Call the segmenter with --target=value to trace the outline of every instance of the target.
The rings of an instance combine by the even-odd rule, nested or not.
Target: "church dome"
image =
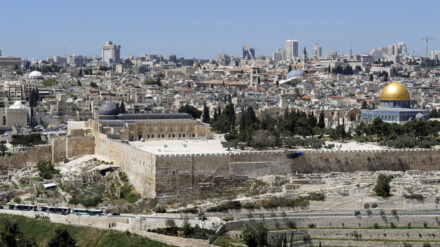
[[[387,85],[383,88],[380,100],[383,101],[409,101],[410,99],[410,95],[408,90],[402,83],[395,81],[393,81]]]
[[[43,77],[42,73],[38,71],[32,71],[29,75],[30,78],[39,79]]]
[[[98,114],[101,116],[113,116],[118,115],[118,109],[114,103],[110,102],[106,102],[100,106],[99,109]]]

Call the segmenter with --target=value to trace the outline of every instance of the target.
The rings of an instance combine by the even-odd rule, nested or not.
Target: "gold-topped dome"
[[[408,89],[401,83],[397,81],[393,81],[385,86],[382,91],[381,98],[379,98],[383,101],[409,101],[410,99],[410,95]]]

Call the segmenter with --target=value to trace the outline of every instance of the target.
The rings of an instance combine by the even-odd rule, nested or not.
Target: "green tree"
[[[0,229],[2,229],[0,234],[1,236],[0,246],[13,247],[37,247],[37,244],[35,240],[31,239],[29,239],[21,232],[17,223],[13,223],[8,220],[5,221],[3,225],[4,227]]]
[[[391,182],[393,177],[391,175],[379,174],[378,178],[377,179],[376,184],[373,190],[378,196],[386,197],[390,196],[390,191],[391,187],[390,186],[390,182]]]
[[[321,111],[319,117],[318,123],[318,127],[321,129],[324,129],[325,127],[325,116],[323,111]]]
[[[242,233],[243,235],[243,239],[245,243],[248,247],[264,247],[268,244],[267,239],[267,235],[268,231],[264,226],[262,223],[259,223],[255,225],[246,225]]]
[[[59,229],[61,228],[55,230],[55,235],[50,239],[48,243],[48,247],[76,247],[76,241],[72,238],[67,229],[63,228]]]
[[[54,175],[59,173],[59,170],[55,169],[53,163],[49,161],[39,161],[37,165],[39,174],[40,176],[41,177],[45,179],[52,179]]]
[[[205,100],[204,104],[203,115],[203,120],[201,120],[205,123],[210,123],[211,118],[210,120],[210,118],[209,107],[207,107],[206,102]]]
[[[180,113],[187,113],[191,115],[193,117],[191,118],[197,119],[201,117],[202,112],[196,108],[192,106],[188,105],[188,102],[186,105],[179,107],[181,108],[177,111]]]
[[[362,104],[361,109],[368,109],[368,106],[366,101],[363,101]]]
[[[7,148],[5,144],[1,143],[0,144],[0,148],[1,156],[5,156],[5,152],[7,151]]]
[[[125,105],[123,101],[121,101],[120,105],[119,103],[118,112],[120,114],[125,114],[126,112],[126,110]]]

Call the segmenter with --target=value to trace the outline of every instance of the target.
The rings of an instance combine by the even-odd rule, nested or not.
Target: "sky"
[[[284,48],[286,39],[298,39],[301,52],[305,46],[310,54],[314,44],[318,43],[322,46],[324,55],[335,49],[339,53],[348,53],[351,42],[354,53],[367,53],[373,48],[385,46],[397,42],[406,42],[410,54],[425,55],[425,42],[421,38],[426,36],[439,38],[430,42],[430,50],[440,49],[440,32],[438,14],[440,7],[440,1],[378,0],[359,1],[355,0],[314,1],[278,0],[108,0],[12,0],[0,0],[0,48],[4,56],[18,56],[24,58],[44,58],[52,56],[61,56],[75,54],[90,56],[101,56],[101,46],[110,39],[117,44],[121,44],[121,57],[155,54],[166,56],[174,52],[178,57],[193,58],[215,58],[222,52],[236,57],[241,55],[243,45],[249,43],[256,51],[257,56],[263,55],[270,56],[278,48]]]

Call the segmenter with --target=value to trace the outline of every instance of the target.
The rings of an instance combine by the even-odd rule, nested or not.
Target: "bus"
[[[49,213],[63,214],[64,215],[70,214],[71,210],[70,208],[62,207],[56,207],[46,206],[42,206],[41,209],[41,211]]]
[[[36,211],[38,210],[36,205],[32,205],[18,204],[9,204],[9,209],[11,210],[15,210],[32,211]]]
[[[86,209],[75,208],[72,210],[74,214],[79,215],[88,215],[88,210]]]

